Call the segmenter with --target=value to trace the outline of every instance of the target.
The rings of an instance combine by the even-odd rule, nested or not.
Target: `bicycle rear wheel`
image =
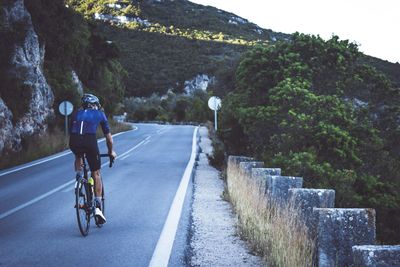
[[[87,183],[85,183],[83,179],[79,179],[76,184],[75,192],[76,200],[75,206],[76,208],[76,212],[79,229],[81,233],[83,236],[87,236],[89,231],[90,221],[90,207],[88,201],[89,203],[89,191],[87,187]]]
[[[101,210],[104,216],[105,214],[105,205],[104,190],[104,184],[102,181],[102,190],[101,203],[102,201],[101,206]],[[104,225],[100,223],[99,223],[97,218],[95,217],[97,216],[94,216],[95,220],[95,223],[97,227],[101,228]]]

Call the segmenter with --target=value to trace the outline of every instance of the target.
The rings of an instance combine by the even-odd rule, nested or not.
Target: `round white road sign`
[[[208,105],[210,109],[216,111],[214,110],[219,110],[221,107],[221,99],[219,97],[213,96],[208,100]]]
[[[67,101],[64,101],[60,103],[59,107],[59,111],[62,115],[67,116],[71,114],[73,110],[73,104],[71,102]]]

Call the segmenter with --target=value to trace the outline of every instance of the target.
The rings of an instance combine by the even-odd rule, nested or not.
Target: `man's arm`
[[[117,155],[116,153],[113,149],[113,139],[111,133],[109,133],[105,135],[107,147],[108,149],[108,154],[112,156],[114,159]]]

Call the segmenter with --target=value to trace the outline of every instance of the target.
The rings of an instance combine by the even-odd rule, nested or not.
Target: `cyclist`
[[[84,94],[81,100],[82,108],[75,112],[71,117],[70,137],[69,144],[71,150],[75,156],[75,162],[76,180],[83,176],[82,175],[83,154],[86,154],[86,156],[91,173],[95,183],[95,198],[96,204],[95,215],[100,223],[102,224],[106,222],[105,216],[102,212],[101,201],[102,185],[100,177],[100,172],[101,164],[98,146],[96,136],[96,131],[99,123],[105,136],[109,155],[114,158],[117,156],[113,148],[113,140],[110,131],[109,124],[105,115],[101,108],[99,100],[94,94]]]

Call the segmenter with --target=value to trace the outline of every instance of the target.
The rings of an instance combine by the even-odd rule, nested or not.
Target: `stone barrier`
[[[379,246],[371,245],[365,245],[361,246],[353,246],[352,251],[353,249],[353,253],[354,265],[356,267],[391,267],[400,266],[400,245],[392,246],[383,245]]]
[[[281,169],[279,168],[254,168],[251,170],[251,174],[250,176],[252,180],[256,182],[257,183],[259,187],[260,193],[265,194],[266,194],[267,184],[267,178],[273,175],[281,175]]]
[[[285,176],[269,176],[265,179],[267,179],[267,183],[266,192],[271,199],[275,201],[279,204],[282,205],[287,203],[289,198],[289,189],[296,188],[301,188],[303,183],[303,178],[301,177]]]
[[[252,169],[255,168],[260,168],[264,166],[264,162],[256,161],[249,161],[245,162],[240,162],[239,165],[240,174],[243,175],[248,176],[246,177],[251,177]]]
[[[335,191],[330,189],[307,189],[301,188],[303,184],[303,177],[281,176],[281,168],[263,168],[263,162],[256,161],[252,158],[239,156],[228,156],[227,177],[228,188],[231,175],[239,175],[246,179],[252,179],[265,195],[266,199],[276,200],[278,204],[291,203],[298,207],[301,218],[305,223],[312,237],[316,242],[314,266],[325,267],[335,266],[342,267],[362,267],[367,266],[400,267],[400,246],[374,246],[376,234],[375,223],[375,211],[371,209],[348,209],[334,208]]]
[[[253,161],[254,159],[250,157],[238,156],[229,156],[228,158],[227,169],[228,176],[231,172],[232,174],[233,169],[238,168],[239,168],[239,164],[240,162],[244,162]]]
[[[372,209],[351,209],[329,208],[314,208],[314,213],[318,220],[316,245],[317,249],[316,253],[318,266],[320,267],[343,266],[349,267],[354,266],[353,259],[352,246],[359,245],[375,244],[375,211]]]
[[[313,208],[334,208],[335,198],[335,190],[329,189],[313,189],[297,188],[289,189],[289,201],[295,205],[299,210],[301,214],[300,215],[312,237],[315,238],[316,236],[317,222],[316,218],[313,213]]]

